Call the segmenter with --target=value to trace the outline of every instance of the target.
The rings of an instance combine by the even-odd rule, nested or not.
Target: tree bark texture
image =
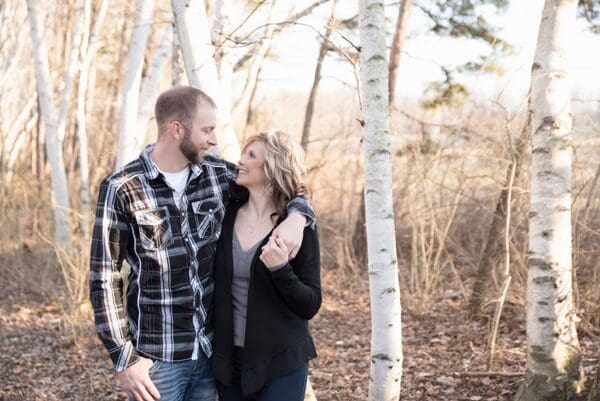
[[[359,24],[361,48],[360,57],[360,79],[363,109],[363,145],[365,180],[365,213],[366,217],[372,328],[369,400],[392,401],[399,399],[402,368],[402,351],[401,312],[392,195],[392,162],[391,139],[389,128],[388,77],[387,50],[385,44],[385,7],[382,0],[359,0]]]

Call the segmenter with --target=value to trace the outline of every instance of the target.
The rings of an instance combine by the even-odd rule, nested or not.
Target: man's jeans
[[[160,401],[215,401],[216,397],[216,393],[215,382],[210,370],[210,360],[200,351],[199,359],[173,363],[157,361],[153,364],[149,371],[150,377],[152,381],[157,388],[161,396]]]

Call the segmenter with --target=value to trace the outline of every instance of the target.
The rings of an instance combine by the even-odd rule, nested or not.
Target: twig
[[[495,349],[495,343],[498,331],[500,319],[503,307],[512,278],[510,274],[510,230],[512,194],[512,190],[516,172],[517,161],[510,133],[510,115],[502,105],[498,103],[505,111],[507,115],[506,131],[511,159],[511,169],[507,192],[505,235],[505,268],[503,274],[504,278],[504,282],[501,295],[498,300],[497,308],[495,312],[489,344],[489,352],[487,368],[489,370],[493,369],[493,364]]]
[[[454,372],[453,375],[460,377],[487,377],[491,376],[512,377],[520,377],[525,375],[525,372],[504,372],[496,371],[474,372],[470,372]]]

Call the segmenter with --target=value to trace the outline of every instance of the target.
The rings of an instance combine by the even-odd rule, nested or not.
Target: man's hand
[[[298,213],[292,213],[274,230],[272,236],[277,236],[289,251],[289,260],[296,256],[302,243],[304,229],[306,222],[306,217]]]
[[[151,380],[149,374],[149,370],[153,363],[149,358],[139,357],[139,361],[120,372],[116,376],[118,382],[122,390],[126,392],[128,396],[138,401],[154,401],[160,399],[160,395],[154,384]]]

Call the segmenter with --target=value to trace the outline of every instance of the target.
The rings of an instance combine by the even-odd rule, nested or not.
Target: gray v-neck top
[[[262,243],[262,239],[257,242],[248,250],[243,250],[234,228],[233,233],[232,249],[233,263],[233,272],[231,288],[233,312],[233,330],[234,346],[244,347],[247,310],[248,293],[251,274],[251,264],[257,248]]]

